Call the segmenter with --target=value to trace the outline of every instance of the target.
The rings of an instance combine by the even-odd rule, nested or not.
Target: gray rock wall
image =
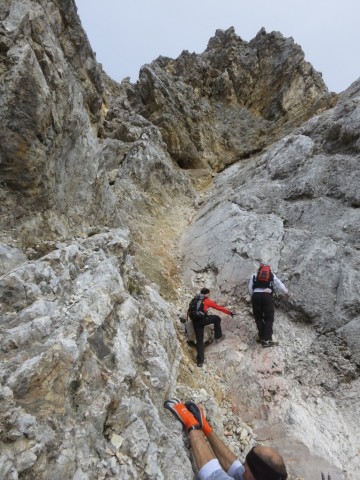
[[[80,24],[73,1],[51,3],[22,0],[18,2],[8,2],[1,7],[2,76],[1,81],[1,144],[0,169],[2,186],[6,188],[9,194],[6,199],[2,195],[4,207],[15,208],[15,214],[6,219],[5,227],[18,229],[21,236],[25,238],[30,233],[40,238],[45,229],[47,237],[51,231],[54,237],[76,230],[80,233],[84,217],[105,221],[117,217],[104,203],[111,204],[111,192],[96,195],[96,190],[100,184],[105,191],[104,177],[99,171],[99,161],[96,128],[92,126],[101,116],[103,84],[101,77],[101,71]],[[88,228],[92,226],[88,219]]]
[[[39,260],[20,262],[18,253],[13,249],[14,263],[18,258],[18,266],[0,277],[1,319],[1,433],[0,474],[3,479],[28,478],[140,478],[146,470],[149,478],[170,478],[173,472],[182,469],[181,478],[191,477],[191,465],[162,408],[164,396],[171,395],[174,388],[179,357],[179,349],[172,319],[175,314],[153,286],[148,286],[135,270],[129,251],[130,245],[128,232],[119,230],[93,236],[89,239],[66,245],[58,244],[55,250]],[[136,297],[129,294],[135,286],[138,293]]]
[[[356,292],[359,279],[359,149],[358,145],[359,109],[359,89],[349,103],[341,102],[333,109],[316,117],[250,161],[237,163],[217,177],[210,198],[199,211],[192,225],[183,238],[183,248],[186,280],[194,283],[198,272],[205,271],[212,272],[212,283],[223,292],[245,294],[249,276],[260,261],[270,262],[274,268],[285,280],[293,294],[291,307],[298,319],[303,315],[303,320],[312,321],[321,332],[330,332],[350,322],[359,315],[359,304]],[[338,132],[332,143],[327,141],[335,124]],[[344,144],[342,137],[348,138],[348,142]]]
[[[359,303],[358,292],[360,259],[359,250],[359,134],[360,90],[358,81],[344,94],[336,108],[315,117],[253,159],[235,164],[216,177],[213,188],[183,237],[181,246],[185,282],[197,289],[204,284],[211,288],[214,296],[225,297],[242,316],[236,321],[226,321],[225,325],[232,334],[226,351],[211,354],[217,364],[222,366],[231,389],[231,396],[247,421],[252,421],[259,438],[271,436],[272,440],[289,457],[295,456],[295,470],[310,479],[315,472],[328,468],[320,458],[332,458],[332,478],[355,478],[359,465],[352,449],[359,433],[358,412],[353,395],[358,396],[359,346]],[[261,261],[269,263],[291,292],[290,300],[278,299],[275,332],[281,347],[270,353],[259,352],[253,339],[255,329],[249,305],[248,280]],[[307,467],[301,466],[305,454]]]
[[[58,2],[6,0],[0,4],[0,296],[0,477],[7,480],[40,478],[89,479],[111,478],[188,479],[197,476],[180,426],[163,408],[163,400],[172,395],[194,398],[205,403],[215,427],[241,459],[255,441],[271,437],[289,461],[290,478],[312,478],[309,469],[331,469],[332,478],[352,478],[359,467],[356,454],[358,431],[358,323],[359,153],[359,85],[357,81],[337,100],[304,58],[301,48],[278,33],[261,31],[250,43],[241,41],[232,28],[217,32],[202,55],[184,52],[175,60],[161,57],[143,68],[138,83],[114,83],[101,69],[83,31],[72,0]],[[254,327],[246,293],[247,278],[258,260],[269,260],[293,293],[289,303],[279,303],[276,332],[283,349],[264,353],[253,344]],[[194,366],[194,349],[187,344],[177,315],[183,312],[191,295],[206,282],[220,302],[239,310],[239,317],[222,319],[228,337],[219,348],[210,343],[206,351],[207,362],[201,374]],[[306,457],[309,471],[302,469]]]

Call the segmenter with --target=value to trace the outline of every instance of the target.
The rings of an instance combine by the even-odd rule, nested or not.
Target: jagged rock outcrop
[[[184,52],[175,60],[161,57],[143,68],[137,84],[113,82],[102,70],[81,27],[74,1],[6,0],[0,4],[0,273],[0,476],[6,480],[58,478],[79,480],[109,478],[188,479],[196,476],[180,427],[163,409],[163,400],[171,394],[204,402],[216,428],[241,458],[253,444],[270,436],[288,458],[291,477],[310,479],[317,468],[330,470],[333,478],[351,479],[358,466],[355,449],[358,432],[358,317],[358,251],[359,85],[355,82],[337,101],[291,39],[261,30],[251,42],[245,42],[231,29],[217,32],[201,55]],[[256,349],[253,341],[254,327],[245,297],[247,276],[258,259],[266,257],[279,269],[294,295],[283,307],[276,322],[283,349],[265,353]],[[240,315],[223,323],[229,335],[220,347],[207,346],[207,363],[201,373],[193,365],[194,350],[187,344],[177,315],[186,308],[187,299],[203,282],[211,286],[222,302],[238,309]],[[185,231],[182,249],[177,241]]]
[[[164,216],[162,210],[172,203],[177,192],[187,198],[179,203],[192,205],[194,193],[189,182],[166,152],[160,133],[150,122],[127,109],[126,93],[102,73],[80,24],[74,1],[56,3],[51,6],[46,2],[33,3],[28,0],[3,4],[0,13],[2,21],[1,42],[2,47],[1,106],[0,116],[2,120],[0,161],[1,185],[0,191],[2,232],[12,231],[12,235],[23,247],[38,250],[40,256],[46,248],[47,241],[74,235],[85,236],[99,232],[102,227],[116,227],[130,225],[136,239],[135,246],[141,245],[140,259],[150,258],[148,240],[154,237],[153,229],[163,227],[147,220],[147,214]],[[154,272],[154,278],[168,277],[168,271],[175,271],[168,259],[166,265],[143,262],[147,271]],[[112,95],[118,100],[113,106],[107,106]],[[106,124],[111,124],[111,133],[106,130]],[[117,107],[123,97],[125,106]]]
[[[278,32],[267,34],[263,28],[252,41],[246,42],[236,35],[232,27],[225,31],[218,30],[203,54],[197,55],[185,51],[175,60],[163,57],[142,68],[136,90],[141,99],[140,107],[133,101],[132,106],[153,123],[159,127],[170,154],[182,168],[199,168],[208,166],[217,171],[239,159],[246,158],[262,149],[313,115],[334,104],[335,96],[329,93],[321,77],[304,58],[301,48],[290,38],[285,38]]]

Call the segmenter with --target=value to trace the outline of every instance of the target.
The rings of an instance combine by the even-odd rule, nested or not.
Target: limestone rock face
[[[100,198],[95,196],[96,187],[104,181],[98,172],[96,132],[90,125],[101,117],[103,83],[100,70],[77,16],[75,4],[72,0],[57,2],[32,2],[28,0],[21,0],[17,2],[2,2],[0,13],[1,23],[1,82],[0,89],[1,147],[0,168],[2,185],[8,190],[1,200],[4,207],[16,205],[16,209],[4,225],[8,228],[18,228],[19,224],[23,224],[22,236],[34,235],[41,238],[42,230],[51,231],[57,236],[74,230],[84,216],[103,218],[108,214]]]
[[[37,260],[26,262],[1,277],[0,294],[2,308],[0,346],[2,354],[0,401],[1,448],[0,469],[2,479],[18,478],[19,474],[27,478],[141,478],[142,471],[151,471],[152,478],[170,478],[174,469],[181,469],[184,478],[191,475],[191,465],[165,417],[161,420],[163,398],[171,392],[175,379],[174,372],[178,364],[179,348],[172,320],[174,313],[153,287],[147,286],[134,268],[128,232],[119,229],[72,244],[58,244],[54,251]],[[129,285],[138,290],[137,298],[129,294]],[[176,458],[170,461],[170,452],[177,451]]]
[[[281,272],[293,294],[292,306],[296,319],[314,322],[320,332],[329,332],[344,326],[359,314],[359,303],[356,286],[359,280],[359,233],[360,177],[359,160],[360,90],[358,85],[357,93],[350,101],[342,100],[335,108],[315,117],[250,161],[237,163],[216,178],[211,198],[202,209],[184,237],[185,273],[187,280],[194,283],[198,270],[212,272],[212,280],[221,290],[234,294],[240,290],[245,291],[249,277],[258,261],[270,262],[275,271]],[[207,248],[203,249],[205,235]]]
[[[289,301],[278,299],[278,307],[287,315],[279,314],[281,322],[275,324],[276,334],[281,340],[281,351],[267,357],[263,354],[247,352],[235,359],[228,352],[222,359],[236,405],[258,424],[257,434],[272,436],[282,450],[290,450],[287,435],[290,429],[310,451],[312,442],[320,444],[312,451],[323,457],[326,439],[317,434],[324,428],[326,411],[333,426],[326,426],[329,432],[334,428],[342,439],[337,449],[335,465],[346,468],[349,476],[334,478],[352,478],[360,466],[349,451],[359,431],[359,411],[350,396],[359,394],[359,319],[360,305],[357,292],[360,279],[359,231],[360,221],[359,202],[360,188],[359,138],[360,118],[360,84],[359,80],[341,97],[337,106],[313,118],[253,159],[237,163],[216,177],[212,191],[182,239],[182,246],[185,282],[199,288],[204,282],[219,295],[226,295],[239,303],[248,293],[248,280],[260,262],[269,262],[291,292]],[[239,331],[250,319],[243,319],[238,326],[233,321],[229,327],[234,332],[233,347],[236,351],[236,338],[243,342],[249,331]],[[262,397],[271,398],[283,413],[274,415],[276,407],[264,415]],[[279,430],[262,428],[264,417],[270,423],[284,422],[286,427]],[[272,361],[281,363],[281,379],[270,373]],[[320,458],[313,458],[308,465],[305,478],[309,478]],[[295,393],[299,385],[307,398],[306,407]],[[351,441],[346,440],[341,431],[350,435]],[[306,435],[300,434],[307,422]],[[312,402],[317,408],[309,408]]]
[[[139,112],[160,128],[169,152],[182,168],[197,168],[210,165],[213,170],[220,170],[237,160],[247,157],[286,133],[309,117],[333,104],[335,97],[329,93],[321,77],[304,58],[301,48],[290,38],[286,39],[278,32],[267,34],[263,28],[251,42],[246,42],[236,35],[232,27],[225,31],[218,30],[204,53],[197,55],[184,51],[176,60],[161,57],[142,68],[137,86],[141,100]]]
[[[74,0],[57,1],[4,0],[0,5],[0,405],[0,476],[3,480],[60,478],[68,480],[197,478],[181,427],[163,408],[163,401],[170,396],[195,399],[204,403],[214,426],[242,461],[251,446],[268,438],[285,454],[291,479],[320,477],[320,470],[330,471],[333,479],[354,479],[359,469],[357,450],[359,434],[359,302],[357,294],[359,282],[359,81],[338,97],[329,93],[320,76],[305,60],[301,48],[278,33],[261,30],[251,42],[245,42],[231,29],[217,32],[201,55],[184,52],[176,60],[160,57],[142,69],[138,83],[115,83],[103,72],[81,27]],[[263,351],[254,342],[255,331],[247,296],[247,280],[259,260],[268,260],[293,293],[288,302],[278,300],[276,331],[282,349]],[[222,316],[226,339],[219,346],[209,341],[203,370],[194,366],[195,349],[188,345],[179,319],[193,294],[203,285],[211,287],[215,299],[240,314],[232,319]]]

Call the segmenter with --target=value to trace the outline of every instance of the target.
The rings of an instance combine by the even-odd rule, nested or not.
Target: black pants
[[[268,293],[260,292],[255,292],[252,296],[252,306],[254,318],[258,329],[259,337],[263,340],[272,340],[273,329],[274,315],[274,306],[272,294]]]
[[[221,318],[217,315],[207,315],[196,319],[192,319],[195,333],[196,337],[197,359],[197,363],[204,363],[204,326],[214,324],[214,335],[216,339],[222,337]]]

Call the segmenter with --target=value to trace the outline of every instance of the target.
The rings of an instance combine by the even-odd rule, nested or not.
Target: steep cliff
[[[244,42],[232,29],[217,31],[203,54],[182,53],[176,60],[160,57],[142,68],[137,84],[112,82],[99,65],[78,19],[75,1],[5,0],[0,4],[0,314],[0,477],[6,479],[72,479],[195,478],[194,468],[180,429],[161,407],[169,395],[193,397],[205,404],[218,431],[241,457],[256,440],[276,444],[284,452],[292,478],[313,479],[323,468],[332,472],[332,479],[352,479],[359,468],[356,443],[359,433],[359,301],[356,295],[359,279],[359,83],[354,83],[339,99],[326,88],[319,74],[305,60],[300,47],[279,33],[261,30],[251,42]],[[221,300],[240,312],[236,320],[223,320],[229,335],[222,346],[208,345],[206,366],[200,373],[193,364],[194,350],[187,344],[177,315],[184,312],[189,297],[205,282]],[[276,329],[282,348],[263,353],[253,340],[254,326],[246,296],[246,282],[257,261],[269,260],[294,294],[288,302],[279,302]]]

